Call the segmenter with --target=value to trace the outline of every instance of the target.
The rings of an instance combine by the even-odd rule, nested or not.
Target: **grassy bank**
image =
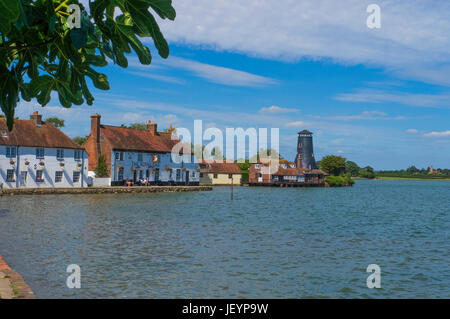
[[[433,181],[450,181],[450,178],[442,177],[406,177],[386,176],[377,176],[376,179],[379,180],[414,180]]]

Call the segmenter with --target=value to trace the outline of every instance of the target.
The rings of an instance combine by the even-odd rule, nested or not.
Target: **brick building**
[[[91,115],[91,132],[85,144],[85,148],[90,157],[89,164],[89,171],[93,176],[101,154],[105,157],[108,173],[107,179],[102,181],[103,184],[118,185],[123,185],[126,180],[136,182],[144,179],[153,184],[195,185],[199,183],[200,176],[198,163],[194,163],[193,154],[182,154],[182,160],[179,164],[172,160],[172,149],[180,141],[176,138],[172,140],[174,129],[170,128],[168,132],[157,132],[157,123],[147,122],[147,130],[141,130],[101,124],[101,118],[99,114]]]

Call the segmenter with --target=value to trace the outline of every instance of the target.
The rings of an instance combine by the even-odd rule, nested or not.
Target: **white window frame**
[[[64,174],[63,171],[55,171],[55,183],[61,183],[63,179]],[[59,172],[61,176],[60,179],[59,181],[58,178],[57,179]]]
[[[40,147],[36,148],[36,159],[44,159],[45,157],[45,148],[38,148]]]
[[[15,170],[13,169],[7,169],[6,172],[7,172],[6,181],[7,182],[15,182]],[[9,173],[12,173],[9,178],[8,177]]]
[[[78,183],[80,180],[81,176],[81,172],[77,171],[73,171],[72,179],[74,183]],[[76,174],[78,178],[77,179],[76,181],[75,176]]]
[[[57,160],[62,161],[64,161],[64,149],[57,149]]]
[[[36,170],[35,182],[40,183],[44,182],[44,177],[43,170]],[[40,179],[41,180],[38,180],[38,176],[39,172],[41,176]]]
[[[17,154],[17,147],[13,146],[7,146],[6,149],[6,157],[9,158],[16,158]]]
[[[82,151],[80,150],[74,150],[74,160],[77,161],[81,161],[81,159]]]

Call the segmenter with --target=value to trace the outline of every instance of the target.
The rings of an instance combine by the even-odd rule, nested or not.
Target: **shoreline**
[[[450,181],[450,178],[444,178],[440,179],[434,178],[427,179],[410,177],[378,177],[374,179],[377,180],[405,180],[424,181]]]
[[[4,259],[0,256],[0,299],[35,299],[36,297],[29,286],[26,283],[20,274],[15,271],[11,269]]]
[[[0,196],[10,195],[8,196],[19,195],[52,195],[75,194],[108,194],[131,193],[151,193],[172,192],[170,193],[179,192],[212,191],[212,186],[139,186],[124,187],[118,186],[109,187],[96,187],[74,188],[18,188],[4,189],[0,191]]]

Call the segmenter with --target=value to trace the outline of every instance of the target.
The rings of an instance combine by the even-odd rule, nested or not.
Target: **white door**
[[[26,185],[27,175],[27,171],[21,171],[20,176],[20,187],[25,187]]]

